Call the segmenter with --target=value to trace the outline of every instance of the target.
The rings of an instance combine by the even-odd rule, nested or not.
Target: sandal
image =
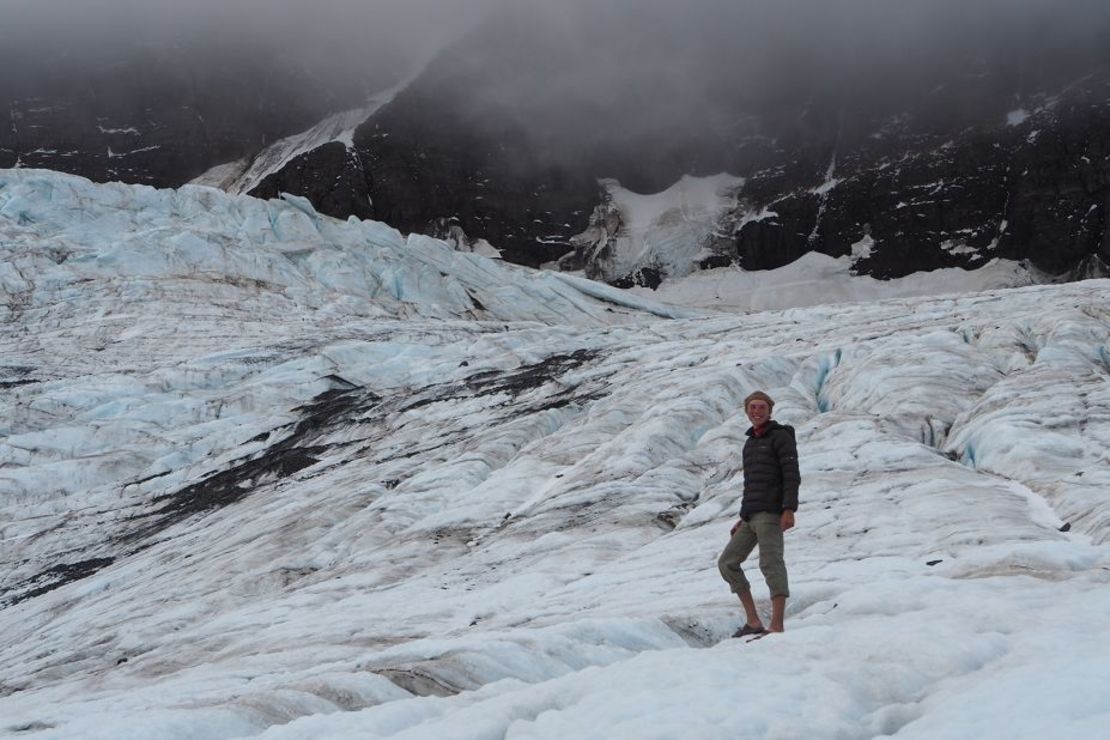
[[[731,636],[735,638],[753,635],[762,635],[767,633],[767,630],[761,626],[757,627],[754,627],[746,623]]]

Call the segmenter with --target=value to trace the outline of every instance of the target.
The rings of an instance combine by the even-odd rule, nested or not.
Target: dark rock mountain
[[[418,77],[359,127],[350,146],[337,140],[292,158],[250,192],[258,197],[303,194],[327,215],[380,219],[402,230],[492,242],[508,260],[535,266],[574,254],[580,264],[595,250],[575,236],[591,230],[591,218],[612,218],[600,180],[606,177],[639,194],[663,191],[686,174],[702,176],[725,172],[745,178],[736,211],[725,216],[704,267],[736,263],[747,269],[777,268],[811,251],[852,258],[855,271],[884,279],[942,267],[976,267],[995,257],[1026,260],[1052,275],[1104,274],[1110,259],[1110,9],[1090,0],[1071,0],[1068,11],[1044,2],[1004,16],[993,3],[973,3],[957,24],[898,9],[874,17],[790,14],[791,5],[738,10],[733,23],[650,15],[651,2],[635,8],[614,0],[566,16],[507,6],[440,54]],[[0,166],[45,166],[93,177],[175,186],[218,162],[245,157],[273,138],[307,127],[314,113],[352,104],[352,95],[314,96],[290,74],[272,75],[247,61],[235,82],[165,63],[161,72],[145,76],[103,71],[50,95],[12,96],[12,131],[0,134]],[[597,274],[619,284],[656,281],[665,275],[645,264],[632,275]],[[283,100],[281,86],[296,88],[300,97]]]
[[[613,55],[632,61],[655,40],[608,33],[621,19],[607,17],[605,24],[571,29],[538,28],[532,13],[506,11],[440,55],[425,72],[359,128],[353,142],[365,174],[365,197],[374,205],[369,215],[407,231],[432,232],[446,219],[475,239],[487,239],[511,261],[536,266],[567,254],[571,237],[585,229],[601,195],[598,177],[614,176],[627,186],[644,192],[664,189],[684,173],[708,174],[722,170],[721,158],[729,149],[711,117],[700,114],[698,96],[668,101],[666,116],[658,111],[632,125],[626,105],[630,96],[649,100],[656,95],[654,81],[607,68],[606,58]],[[330,153],[319,150],[292,165],[326,187],[325,191],[297,190],[333,216],[360,212],[329,209],[325,201],[358,200],[363,193],[335,197]],[[251,193],[272,198],[289,183],[281,172]],[[583,69],[596,71],[587,81],[577,77]],[[583,31],[586,37],[572,36],[571,31]]]
[[[507,12],[442,54],[419,78],[362,126],[354,139],[358,168],[327,149],[307,155],[255,194],[270,196],[308,179],[323,186],[295,189],[334,215],[373,216],[407,231],[431,232],[447,218],[472,238],[488,239],[512,261],[535,265],[565,256],[602,198],[598,178],[613,178],[636,192],[658,192],[685,174],[706,175],[723,171],[746,177],[740,208],[761,218],[733,214],[734,243],[703,266],[736,262],[746,269],[775,269],[813,250],[834,256],[853,255],[855,271],[884,279],[942,267],[976,267],[995,257],[1026,259],[1047,273],[1103,273],[1110,260],[1110,50],[1098,28],[1110,30],[1105,11],[1087,19],[1089,33],[1076,35],[1072,19],[1036,16],[994,37],[984,30],[991,20],[951,34],[941,49],[920,44],[884,58],[880,70],[868,55],[837,48],[838,65],[826,70],[828,57],[788,50],[773,58],[727,57],[746,73],[722,74],[720,68],[686,67],[687,77],[678,80],[628,73],[640,58],[652,72],[651,54],[672,55],[674,39],[612,32],[624,20],[597,16],[572,31],[536,27],[532,16]],[[567,76],[567,70],[587,70],[586,77]],[[336,182],[349,192],[337,198]]]
[[[321,86],[313,70],[270,49],[229,42],[200,54],[194,43],[135,43],[126,45],[105,45],[79,52],[41,52],[12,48],[0,49],[0,103],[7,122],[0,130],[0,167],[47,168],[81,175],[96,181],[116,180],[165,187],[180,186],[214,165],[251,155],[274,140],[303,130],[334,110],[357,105],[365,98],[367,87],[376,83],[373,73],[358,82]]]
[[[1043,271],[1060,275],[1110,258],[1110,76],[1103,72],[1078,80],[1052,96],[1028,96],[1008,114],[1001,105],[983,123],[928,129],[916,115],[891,120],[890,125],[854,142],[837,142],[830,147],[826,186],[817,175],[772,170],[755,173],[746,184],[745,197],[775,213],[771,217],[747,223],[736,236],[737,260],[747,269],[776,268],[813,249],[834,256],[853,254],[853,245],[865,245],[854,265],[857,271],[883,278],[944,267],[978,267],[991,258],[1027,259]]]
[[[297,156],[277,171],[265,177],[249,194],[265,199],[276,198],[285,193],[308,195],[319,212],[341,218],[352,216],[362,219],[375,218],[367,187],[367,174],[357,153],[341,142],[333,141],[320,146],[307,153]]]

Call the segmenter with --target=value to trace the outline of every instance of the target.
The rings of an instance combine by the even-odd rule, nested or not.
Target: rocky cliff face
[[[1031,95],[994,109],[989,117],[962,128],[930,128],[924,115],[896,117],[857,142],[832,144],[826,176],[770,170],[754,174],[744,192],[752,205],[765,209],[766,217],[747,222],[737,233],[735,259],[747,269],[776,268],[813,249],[832,256],[852,255],[856,271],[884,278],[944,267],[976,268],[992,258],[1026,259],[1051,274],[1062,274],[1110,258],[1107,225],[1110,197],[1110,77],[1103,73],[1083,78],[1051,95]]]
[[[408,231],[431,232],[438,221],[449,219],[473,239],[487,239],[512,261],[534,265],[561,258],[611,282],[652,284],[662,277],[656,265],[641,265],[621,274],[611,273],[609,252],[590,235],[614,238],[602,180],[609,177],[634,192],[661,192],[687,174],[704,176],[724,171],[746,178],[736,209],[721,220],[732,231],[731,246],[715,235],[703,267],[734,263],[750,270],[777,268],[811,251],[852,258],[856,272],[884,279],[944,267],[975,268],[996,257],[1026,260],[1052,274],[1102,273],[1109,259],[1110,57],[1091,49],[1029,48],[1012,44],[972,49],[964,57],[926,65],[907,58],[901,75],[862,80],[860,87],[824,87],[813,81],[784,78],[780,88],[739,96],[725,88],[705,111],[694,102],[675,119],[675,89],[594,89],[587,98],[559,88],[556,69],[597,63],[602,79],[607,57],[582,60],[583,49],[603,48],[609,56],[636,49],[613,49],[596,40],[538,37],[504,18],[442,55],[418,80],[360,127],[353,144],[365,178],[353,177],[350,163],[329,150],[311,154],[295,167],[312,170],[311,185],[296,190],[337,215],[366,213]],[[333,208],[338,202],[372,203],[370,210]],[[622,107],[654,97],[649,105]]]
[[[319,212],[339,218],[354,216],[361,219],[371,219],[374,214],[366,188],[366,174],[358,154],[341,142],[333,141],[320,146],[291,160],[277,171],[267,176],[249,194],[267,199],[280,197],[280,193],[309,194],[314,206]]]

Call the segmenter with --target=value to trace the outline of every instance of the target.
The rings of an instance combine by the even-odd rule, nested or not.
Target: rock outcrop
[[[832,148],[826,177],[784,176],[773,170],[753,174],[744,192],[750,203],[771,215],[744,223],[736,237],[736,260],[748,270],[780,267],[812,249],[833,256],[854,255],[856,271],[884,279],[944,267],[976,268],[992,258],[1026,259],[1050,274],[1064,274],[1095,257],[1105,261],[1110,254],[1107,226],[1110,203],[1110,76],[1102,74],[1078,81],[1053,96],[1031,97],[1024,108],[996,112],[990,120],[957,131],[925,129],[922,117],[903,117],[854,144]]]
[[[319,212],[340,218],[351,216],[366,220],[373,216],[373,210],[366,189],[366,173],[356,152],[341,142],[336,141],[325,144],[294,158],[280,169],[264,178],[249,194],[266,199],[279,197],[281,193],[307,195]]]

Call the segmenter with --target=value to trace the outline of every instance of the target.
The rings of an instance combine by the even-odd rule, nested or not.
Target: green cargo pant
[[[730,585],[732,591],[738,594],[750,590],[751,586],[740,567],[758,544],[759,550],[759,566],[772,596],[789,596],[788,581],[784,558],[783,532],[781,528],[781,515],[767,512],[761,512],[751,515],[748,521],[742,521],[719,558],[718,565],[721,575]]]

